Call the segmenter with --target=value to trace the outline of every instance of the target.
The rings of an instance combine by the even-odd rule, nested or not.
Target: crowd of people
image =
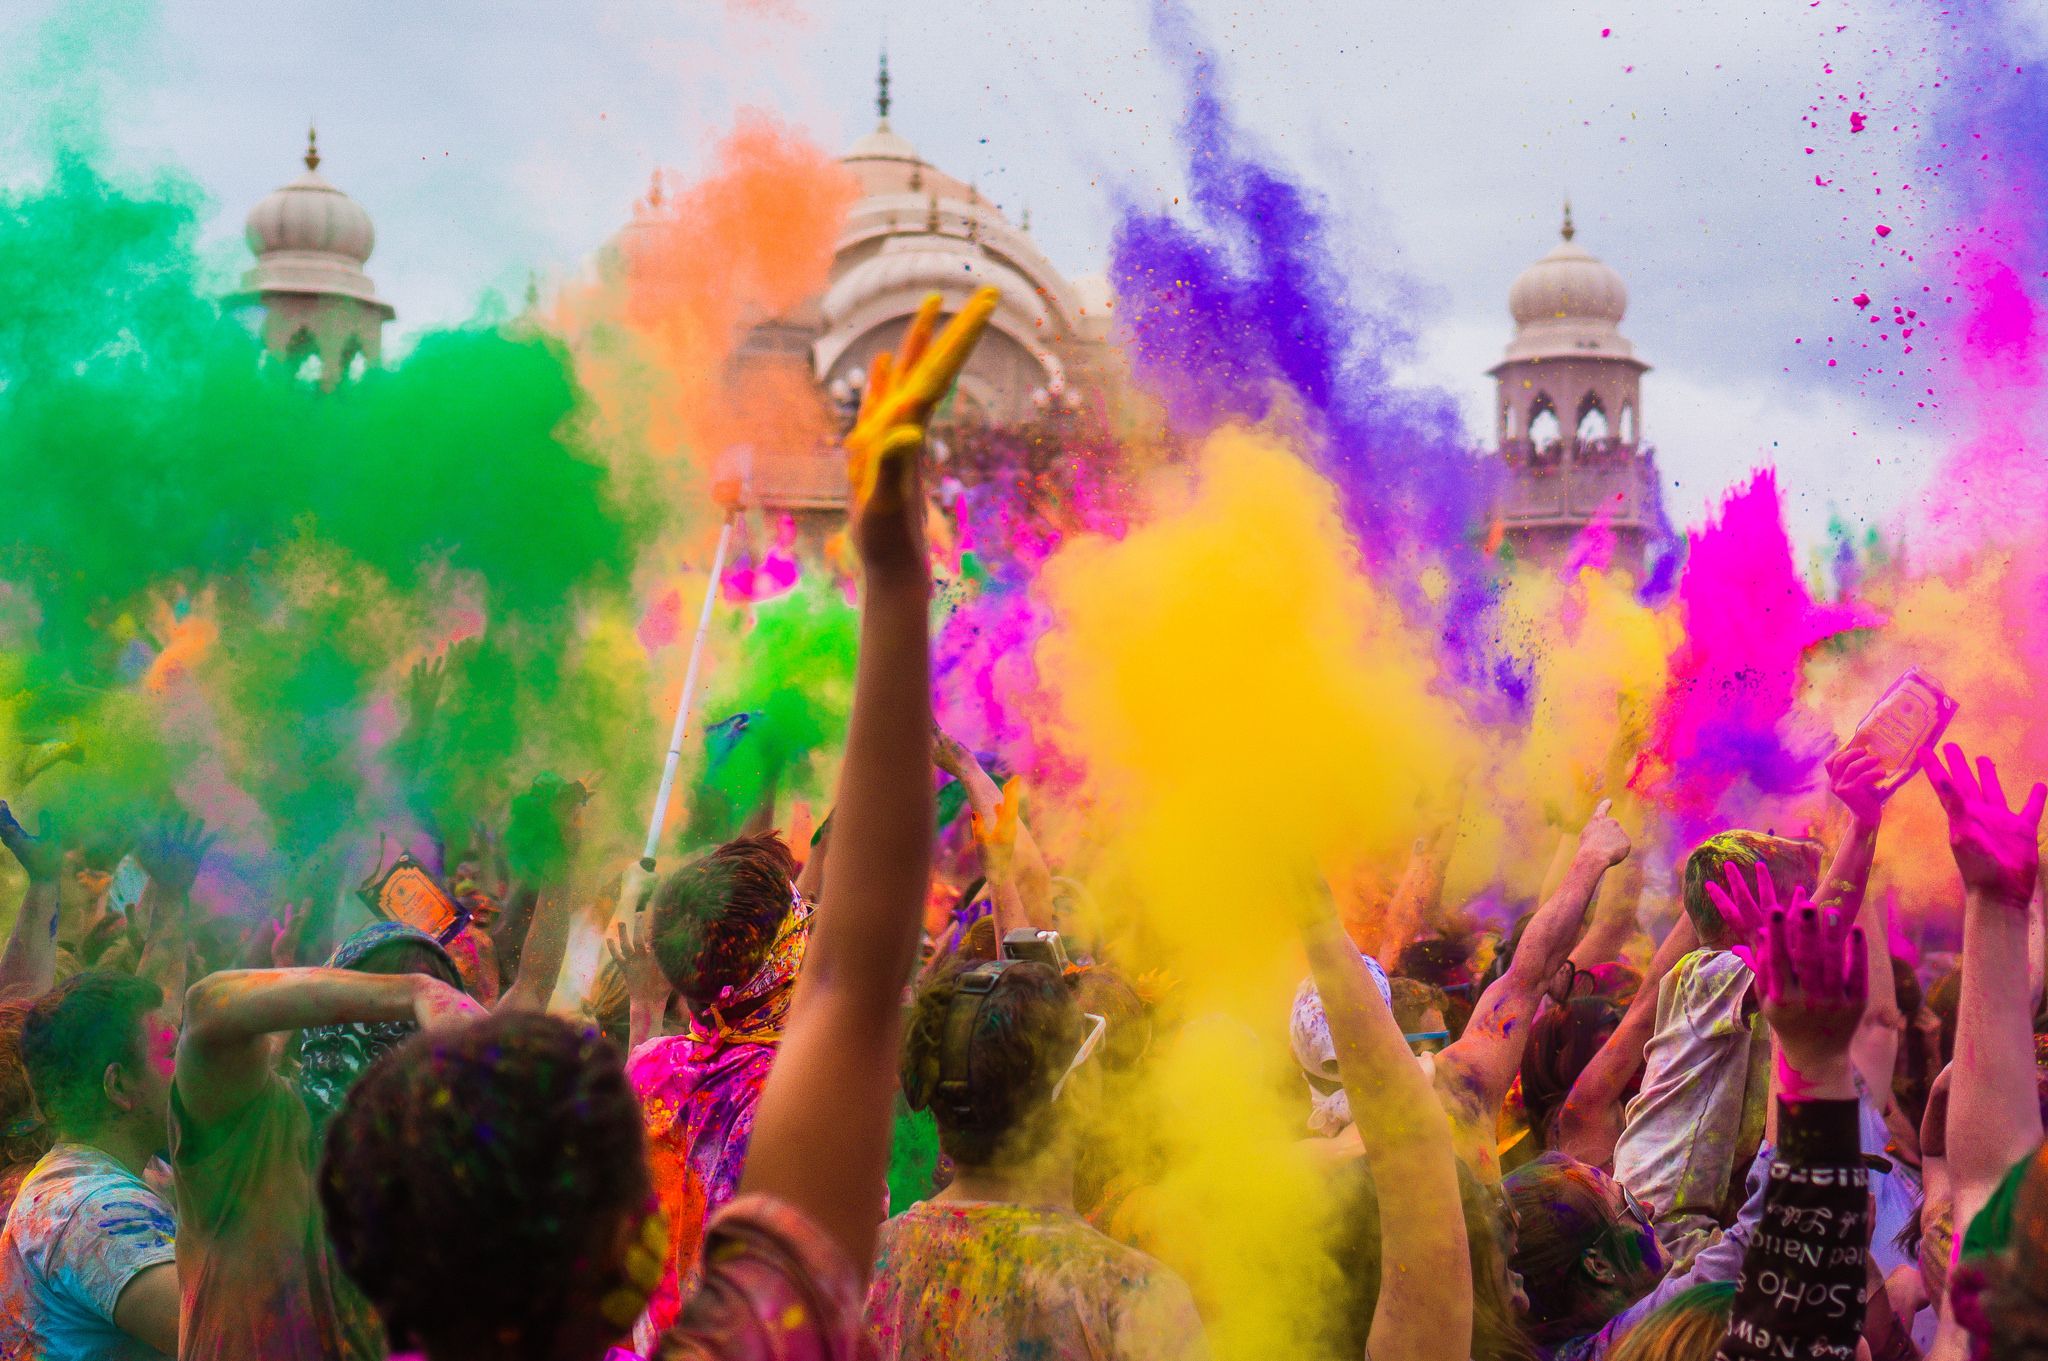
[[[1134,1137],[1106,1138],[1177,1017],[1138,985],[1148,963],[1067,935],[1054,873],[1007,790],[932,722],[922,428],[988,315],[974,304],[937,335],[928,306],[893,364],[878,360],[849,444],[857,493],[849,538],[862,567],[859,663],[836,800],[807,847],[765,830],[724,843],[620,901],[601,986],[577,1013],[556,997],[577,896],[564,872],[512,883],[485,848],[447,867],[447,884],[472,910],[447,939],[386,919],[352,932],[312,965],[321,913],[296,910],[243,939],[194,913],[190,894],[210,844],[189,820],[141,828],[112,867],[45,818],[33,835],[0,804],[0,834],[28,883],[0,968],[0,1358],[527,1358],[1155,1358],[1207,1356],[1205,1322],[1228,1279],[1187,1276],[1144,1212],[1158,1172]],[[1660,941],[1638,941],[1634,916],[1593,910],[1636,848],[1603,802],[1536,905],[1490,952],[1444,927],[1440,849],[1424,839],[1374,940],[1356,940],[1327,892],[1290,906],[1309,969],[1288,1016],[1301,1150],[1327,1184],[1331,1356],[1426,1361],[1841,1357],[2048,1358],[2048,1014],[2042,1003],[2041,784],[2014,800],[1991,758],[1924,751],[1963,887],[1961,956],[1907,963],[1868,892],[1891,772],[1853,743],[1825,765],[1838,817],[1829,843],[1728,828],[1685,857],[1676,919]],[[979,883],[931,916],[936,772],[960,785],[979,849]],[[573,849],[579,790],[547,784],[518,812]],[[937,1149],[906,1172],[906,1148],[927,1121]],[[917,1193],[890,1215],[890,1188],[908,1178]]]

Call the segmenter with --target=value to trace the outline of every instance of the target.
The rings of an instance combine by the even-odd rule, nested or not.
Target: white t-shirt
[[[175,1220],[169,1205],[146,1183],[104,1152],[79,1144],[58,1144],[38,1162],[23,1182],[0,1235],[0,1359],[36,1358],[40,1361],[159,1361],[164,1356],[114,1325],[115,1306],[124,1288],[144,1270],[174,1261]]]

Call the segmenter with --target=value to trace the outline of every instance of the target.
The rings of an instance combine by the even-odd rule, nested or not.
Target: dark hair
[[[1960,1002],[1961,980],[1961,968],[1952,968],[1936,980],[1926,991],[1926,1005],[1940,1021],[1941,1062],[1944,1067],[1953,1060]]]
[[[1626,1332],[1608,1352],[1609,1361],[1713,1361],[1730,1323],[1737,1286],[1733,1281],[1715,1281],[1692,1286],[1663,1303]]]
[[[1447,1029],[1450,1006],[1448,997],[1441,988],[1406,977],[1396,976],[1389,979],[1392,1013],[1404,1034],[1417,1033],[1427,1012],[1434,1008],[1445,1020]]]
[[[1724,883],[1725,866],[1732,863],[1749,870],[1764,863],[1782,902],[1795,886],[1813,890],[1818,877],[1820,847],[1816,841],[1780,838],[1766,833],[1738,829],[1722,832],[1706,839],[1688,855],[1683,872],[1683,907],[1692,921],[1702,946],[1719,949],[1728,938],[1729,927],[1705,890],[1707,882]]]
[[[1102,965],[1091,965],[1070,977],[1069,988],[1080,1012],[1104,1016],[1107,1027],[1098,1057],[1108,1071],[1130,1072],[1147,1051],[1153,1038],[1153,1025],[1149,1006],[1132,986],[1116,972]]]
[[[932,1103],[942,1151],[956,1163],[974,1167],[1021,1160],[1039,1151],[1050,1140],[1049,1093],[1073,1057],[1082,1036],[1082,1013],[1061,976],[1048,966],[1026,960],[1008,965],[1002,972],[968,1037],[966,1115],[941,1100]],[[957,964],[942,968],[918,990],[904,1043],[900,1069],[905,1091],[931,1090],[941,1072],[949,1018],[960,981],[974,966]]]
[[[135,1066],[146,1061],[140,1033],[141,1018],[164,1003],[163,993],[156,984],[130,974],[97,968],[79,973],[31,1005],[21,1033],[21,1059],[43,1113],[62,1135],[91,1134],[113,1111],[104,1093],[104,1073],[111,1064]]]
[[[791,908],[796,864],[789,850],[775,833],[740,837],[679,868],[661,883],[653,902],[654,950],[671,984],[690,1006],[699,1010],[716,1003],[722,989],[742,986],[759,968]]]
[[[382,976],[429,975],[455,988],[466,990],[465,982],[445,951],[425,940],[397,939],[379,944],[345,967],[355,972]]]
[[[40,1114],[22,1054],[23,1031],[32,1006],[29,1002],[0,1003],[0,1183],[5,1183],[11,1172],[24,1172],[53,1146],[54,1138]]]
[[[329,1128],[318,1174],[319,1196],[338,1262],[382,1317],[393,1349],[419,1349],[431,1356],[489,1353],[517,1359],[555,1356],[567,1327],[600,1326],[599,1301],[623,1280],[617,1240],[627,1218],[651,1203],[639,1107],[616,1052],[595,1031],[543,1013],[500,1013],[415,1036],[380,1059],[350,1091]]]
[[[1582,1310],[1583,1258],[1587,1250],[1604,1244],[1613,1234],[1605,1177],[1594,1168],[1564,1154],[1548,1152],[1517,1169],[1504,1179],[1501,1186],[1516,1216],[1517,1232],[1512,1267],[1522,1276],[1529,1303],[1527,1318],[1530,1336],[1540,1343],[1556,1343],[1575,1334]]]
[[[1546,1148],[1552,1144],[1550,1122],[1581,1073],[1620,1023],[1622,1009],[1607,997],[1574,997],[1563,1006],[1546,1004],[1531,1025],[1519,1072],[1524,1106],[1529,1125]]]

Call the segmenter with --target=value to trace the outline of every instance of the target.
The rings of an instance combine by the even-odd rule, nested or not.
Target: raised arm
[[[859,419],[847,440],[854,495],[851,535],[864,567],[860,645],[846,753],[835,803],[830,864],[782,1047],[759,1100],[741,1191],[774,1194],[810,1217],[828,1233],[863,1277],[870,1266],[884,1193],[900,1037],[900,995],[912,969],[931,862],[934,819],[928,645],[929,573],[923,535],[922,459],[925,421],[954,380],[997,301],[995,289],[981,289],[935,341],[928,341],[941,301],[929,296],[906,335],[900,362],[876,355]]]
[[[174,1021],[180,1012],[184,996],[191,931],[191,892],[201,865],[214,840],[199,820],[182,815],[161,819],[149,827],[134,851],[148,879],[136,911],[143,917],[143,942],[136,973],[161,986]]]
[[[449,1018],[482,1013],[464,993],[424,974],[379,975],[336,969],[228,970],[208,976],[188,990],[176,1064],[175,1088],[183,1105],[201,1125],[230,1118],[258,1094],[272,1072],[276,1053],[268,1038],[275,1033],[334,1024],[414,1021],[427,1028]]]
[[[53,818],[46,812],[39,821],[40,835],[30,836],[4,801],[0,801],[0,839],[27,875],[27,886],[14,924],[0,958],[0,1000],[31,1000],[48,991],[54,983],[61,878],[64,852]]]
[[[1777,1043],[1776,1073],[1779,1143],[1764,1196],[1762,1224],[1745,1254],[1729,1329],[1717,1354],[1728,1361],[1760,1361],[1784,1356],[1853,1358],[1865,1318],[1862,1298],[1871,1225],[1868,1174],[1862,1162],[1851,1044],[1864,1015],[1869,979],[1867,954],[1852,916],[1813,905],[1797,890],[1787,911],[1772,907],[1755,956],[1761,1010]]]
[[[2043,1128],[2035,1091],[2035,1058],[2028,1008],[2027,916],[2038,864],[2037,842],[2048,788],[2036,783],[2019,812],[2010,809],[1993,761],[1979,756],[1974,777],[1960,747],[1947,744],[1944,763],[1929,756],[1923,765],[1949,818],[1951,847],[1965,887],[1964,953],[1949,1106],[1947,1151],[1958,1228],[1969,1223],[2009,1167],[2042,1143]]]
[[[1868,1091],[1883,1105],[1888,1104],[1898,1049],[1905,1025],[1893,986],[1888,937],[1879,902],[1866,894],[1886,798],[1877,790],[1884,773],[1883,761],[1861,747],[1845,747],[1830,757],[1826,765],[1832,793],[1845,810],[1848,818],[1842,837],[1816,891],[1816,901],[1861,926],[1871,982],[1865,1015],[1851,1050]]]
[[[1609,1166],[1624,1123],[1622,1098],[1630,1081],[1643,1066],[1645,1048],[1654,1031],[1661,983],[1679,961],[1699,946],[1689,914],[1681,912],[1653,957],[1647,973],[1618,1026],[1577,1077],[1560,1110],[1558,1149],[1584,1162],[1601,1167]]]
[[[524,941],[514,979],[496,1004],[496,1010],[545,1010],[554,992],[566,954],[573,912],[572,878],[582,808],[589,796],[582,784],[541,777],[515,803],[507,839],[516,872],[540,885],[531,927]]]
[[[1398,1024],[1370,978],[1363,959],[1329,910],[1322,910],[1303,921],[1304,942],[1367,1163],[1376,1186],[1400,1189],[1382,1200],[1380,1259],[1385,1263],[1368,1343],[1368,1355],[1428,1361],[1464,1361],[1472,1352],[1473,1289],[1451,1125],[1426,1076],[1413,1059]]]
[[[971,751],[941,730],[934,730],[934,763],[961,783],[969,805],[971,819],[993,901],[999,940],[1010,930],[1022,927],[1052,928],[1051,875],[1026,823],[1019,817],[1015,784],[1000,787],[985,771]]]
[[[1484,991],[1463,1034],[1436,1057],[1440,1083],[1450,1082],[1473,1103],[1470,1115],[1484,1122],[1499,1109],[1519,1065],[1538,1003],[1565,964],[1584,924],[1585,911],[1607,870],[1627,858],[1631,848],[1629,836],[1609,814],[1609,801],[1602,801],[1581,833],[1578,846],[1558,887],[1533,916],[1506,972]]]

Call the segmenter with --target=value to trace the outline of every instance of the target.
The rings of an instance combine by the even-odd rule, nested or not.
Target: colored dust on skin
[[[1774,470],[1762,469],[1727,498],[1716,517],[1688,535],[1688,557],[1678,585],[1677,606],[1682,639],[1670,655],[1668,684],[1658,699],[1629,786],[1669,814],[1685,842],[1758,814],[1771,800],[1797,799],[1811,790],[1818,764],[1832,745],[1800,702],[1803,660],[1814,646],[1847,630],[1877,627],[1883,618],[1864,604],[1816,604],[1798,575],[1783,520]]]
[[[1221,1358],[1300,1354],[1318,1348],[1339,1285],[1323,1241],[1329,1193],[1296,1147],[1307,1105],[1288,1098],[1286,1016],[1305,967],[1293,923],[1319,869],[1392,854],[1418,832],[1418,803],[1442,799],[1450,768],[1476,760],[1476,739],[1434,687],[1440,668],[1395,607],[1362,574],[1332,486],[1268,434],[1232,429],[1210,437],[1191,471],[1159,477],[1146,515],[1120,539],[1077,536],[1049,559],[1039,586],[1054,623],[1038,647],[1037,668],[1056,707],[1053,735],[1083,772],[1073,801],[1089,810],[1092,841],[1068,860],[1085,864],[1100,918],[1085,925],[1115,944],[1111,958],[1144,961],[1174,978],[1176,1008],[1203,1021],[1162,1039],[1147,1098],[1158,1116],[1130,1123],[1163,1131],[1165,1172],[1145,1209],[1146,1244],[1194,1287]]]
[[[1323,204],[1261,157],[1222,103],[1216,66],[1199,42],[1190,18],[1175,0],[1155,0],[1152,33],[1178,59],[1187,111],[1177,138],[1185,151],[1191,221],[1146,206],[1124,203],[1113,241],[1111,271],[1128,350],[1138,379],[1161,396],[1179,428],[1196,435],[1232,421],[1279,420],[1340,491],[1343,510],[1370,563],[1400,566],[1387,580],[1408,582],[1432,564],[1449,570],[1435,595],[1412,592],[1402,603],[1440,628],[1453,674],[1476,679],[1488,671],[1483,622],[1492,594],[1487,566],[1477,547],[1498,472],[1495,462],[1475,459],[1451,396],[1398,383],[1392,366],[1414,348],[1415,335],[1397,307],[1370,305],[1355,262],[1338,258]]]

